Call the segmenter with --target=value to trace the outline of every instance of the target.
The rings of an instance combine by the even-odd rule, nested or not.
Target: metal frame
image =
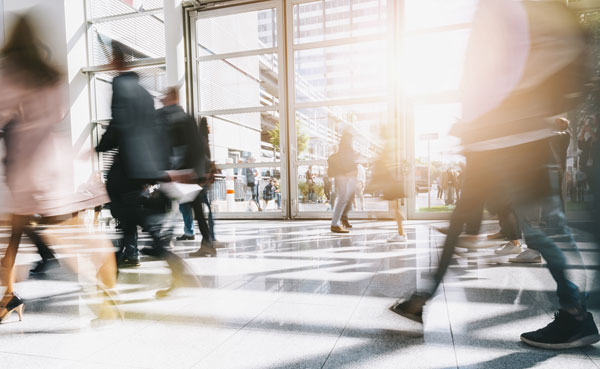
[[[159,8],[155,9],[145,11],[134,12],[103,17],[89,19],[87,20],[88,24],[96,24],[114,21],[118,20],[129,19],[144,16],[159,14],[163,12],[163,8]]]
[[[280,147],[282,158],[286,158],[288,154],[287,142],[283,138],[288,136],[287,109],[285,102],[287,90],[285,74],[285,32],[284,27],[284,0],[270,0],[257,2],[237,2],[237,4],[226,4],[222,7],[201,9],[200,10],[192,9],[187,11],[189,22],[188,28],[189,44],[189,55],[191,60],[188,64],[190,76],[192,80],[193,100],[193,110],[196,116],[221,115],[253,112],[278,111],[280,118]],[[201,111],[198,102],[200,98],[198,82],[198,67],[201,62],[248,56],[264,55],[265,54],[275,54],[279,55],[278,70],[278,94],[279,104],[268,106],[262,106],[205,111]],[[197,52],[196,29],[196,23],[198,19],[203,19],[237,14],[274,8],[277,20],[277,47],[247,50],[206,56],[199,56]],[[289,171],[285,161],[280,160],[273,162],[241,163],[237,164],[219,164],[218,167],[223,169],[236,168],[256,168],[273,167],[278,168],[281,174],[280,183],[282,202],[282,210],[273,212],[218,212],[217,217],[223,219],[245,219],[266,218],[279,219],[289,217]]]

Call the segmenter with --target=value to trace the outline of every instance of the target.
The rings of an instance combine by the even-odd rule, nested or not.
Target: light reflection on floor
[[[125,320],[97,321],[94,314],[99,300],[95,291],[66,269],[56,269],[40,280],[26,279],[28,269],[38,258],[35,247],[25,238],[19,256],[17,290],[28,303],[23,321],[0,324],[0,368],[393,368],[596,368],[600,361],[600,350],[596,347],[558,353],[531,349],[519,343],[518,336],[524,330],[536,329],[548,323],[555,305],[554,285],[545,267],[537,265],[513,265],[486,249],[456,259],[442,287],[427,309],[424,327],[387,311],[397,297],[405,295],[428,279],[436,266],[443,237],[431,228],[432,222],[408,222],[409,243],[392,245],[385,240],[395,231],[393,222],[356,221],[350,235],[332,235],[326,221],[220,221],[217,226],[217,237],[228,244],[214,259],[189,258],[188,254],[198,249],[200,241],[175,242],[174,250],[185,258],[201,283],[202,288],[182,287],[167,299],[157,299],[154,292],[168,285],[169,271],[163,261],[144,259],[141,267],[122,269],[119,278],[119,310],[125,315]],[[577,234],[589,270],[590,306],[595,315],[600,306],[596,286],[595,262],[598,250],[585,234]],[[52,228],[51,232],[76,240],[81,229]],[[9,229],[0,227],[0,245],[5,248]],[[140,244],[148,244],[148,238],[142,235]]]

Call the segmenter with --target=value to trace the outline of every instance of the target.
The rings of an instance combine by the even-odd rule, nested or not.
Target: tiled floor
[[[199,241],[175,242],[175,251],[184,256],[202,284],[201,288],[182,287],[167,299],[157,299],[154,292],[168,285],[169,271],[162,261],[144,259],[141,267],[120,270],[118,289],[124,320],[97,321],[93,312],[97,302],[87,285],[67,269],[56,269],[43,278],[27,280],[27,270],[37,258],[35,248],[25,238],[18,259],[20,280],[16,288],[27,303],[24,321],[13,320],[0,326],[0,368],[244,368],[504,368],[600,368],[600,346],[562,352],[553,352],[529,348],[519,342],[519,334],[525,330],[537,329],[550,321],[555,304],[554,284],[547,270],[541,265],[514,265],[494,256],[490,248],[456,257],[438,293],[427,307],[424,327],[387,311],[397,297],[405,295],[430,276],[437,263],[443,236],[435,231],[431,222],[408,222],[409,244],[388,244],[385,239],[396,229],[392,222],[357,221],[350,235],[333,235],[326,221],[219,221],[217,227],[217,237],[228,245],[213,259],[188,258],[187,254],[199,247]],[[588,267],[589,306],[600,322],[596,269],[598,250],[585,234],[576,233]],[[50,231],[66,237],[81,237],[77,229],[55,228]],[[0,244],[5,247],[10,229],[0,227]],[[78,258],[71,254],[62,254],[62,258]],[[105,237],[118,237],[110,232]]]

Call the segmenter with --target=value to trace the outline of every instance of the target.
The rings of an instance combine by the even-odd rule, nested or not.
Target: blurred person
[[[338,151],[328,158],[328,175],[335,178],[335,185],[336,199],[333,211],[331,226],[331,231],[335,233],[349,233],[348,227],[350,226],[347,219],[347,214],[352,206],[352,197],[354,193],[356,184],[357,164],[357,155],[353,148],[353,138],[351,132],[347,131],[342,136]]]
[[[263,193],[264,209],[266,210],[268,206],[269,201],[273,200],[273,199],[275,195],[275,189],[273,181],[273,179],[270,179],[266,186],[263,189]]]
[[[401,207],[401,201],[406,197],[404,172],[398,166],[396,162],[396,149],[393,141],[386,137],[384,140],[384,147],[380,155],[373,164],[372,176],[369,185],[369,191],[382,192],[382,198],[388,201],[397,224],[397,232],[386,240],[390,243],[405,243],[408,239],[403,227],[403,223],[405,216]]]
[[[259,175],[258,171],[254,168],[244,168],[243,172],[246,180],[246,184],[249,192],[250,192],[250,198],[248,204],[248,210],[252,211],[252,203],[256,204],[258,211],[263,211],[259,199],[259,181],[258,177]],[[250,156],[247,160],[248,163],[254,163],[254,158]]]
[[[204,213],[203,205],[207,204],[210,211],[210,204],[206,193],[207,175],[209,171],[210,153],[208,146],[208,136],[206,118],[201,119],[201,126],[205,134],[201,134],[195,122],[194,118],[187,114],[179,104],[179,93],[177,87],[170,87],[162,98],[163,107],[157,113],[163,123],[170,138],[170,170],[183,170],[190,169],[194,171],[198,182],[204,186],[196,198],[189,202],[181,203],[179,209],[183,216],[184,222],[184,235],[175,239],[180,240],[194,240],[193,221],[195,215],[202,238],[202,246],[209,249],[207,254],[213,256],[217,254],[212,246],[213,238],[210,225]]]
[[[436,183],[437,191],[437,198],[438,200],[442,200],[444,191],[442,185],[442,180],[441,176],[442,175],[438,176],[435,182]]]
[[[160,124],[154,105],[153,96],[139,84],[139,75],[127,69],[123,51],[113,41],[113,67],[121,73],[113,79],[112,86],[113,90],[111,106],[112,118],[107,129],[96,148],[97,153],[117,149],[118,152],[108,173],[106,187],[111,200],[111,212],[122,224],[123,233],[118,259],[120,266],[139,266],[140,260],[137,239],[137,226],[141,226],[152,236],[152,247],[142,249],[145,254],[165,260],[172,272],[172,280],[168,292],[181,282],[187,267],[184,261],[176,254],[167,250],[171,240],[172,232],[163,226],[170,200],[162,191],[154,189],[158,183],[176,180],[187,180],[184,175],[169,174],[169,159],[171,147],[169,140],[165,140],[166,133],[164,125]],[[142,195],[146,189],[147,195]],[[164,291],[158,291],[159,296]]]
[[[587,178],[590,178],[590,171],[592,170],[593,162],[593,154],[597,139],[597,134],[596,119],[594,115],[585,120],[584,125],[579,134],[577,139],[578,147],[581,152],[579,158],[579,167],[585,174]]]
[[[553,137],[551,142],[554,154],[559,165],[559,177],[562,208],[563,212],[566,212],[566,204],[568,193],[567,162],[568,151],[572,136],[569,132],[570,126],[570,121],[565,118],[558,118],[555,122],[557,134]]]
[[[324,195],[328,206],[327,210],[332,209],[332,204],[331,206],[332,198],[332,181],[330,177],[326,174],[323,178],[323,187]]]
[[[308,192],[307,193],[307,200],[309,203],[314,202],[314,189],[315,185],[312,170],[312,166],[309,166],[305,174],[305,181],[307,185]]]
[[[585,290],[585,277],[580,279],[581,289],[572,281],[576,270],[570,270],[562,250],[540,229],[533,227],[527,219],[527,212],[543,203],[567,232],[566,221],[558,199],[558,179],[551,167],[556,166],[549,140],[556,133],[543,119],[568,111],[578,104],[588,77],[586,58],[586,37],[577,19],[564,4],[557,2],[513,2],[509,0],[482,0],[479,4],[468,46],[463,79],[463,121],[454,125],[451,133],[460,138],[467,157],[463,194],[453,214],[438,268],[432,285],[393,305],[390,310],[416,321],[422,321],[423,308],[438,287],[450,263],[456,242],[472,203],[478,203],[485,193],[493,193],[509,199],[529,247],[541,253],[557,286],[557,294],[560,307],[553,321],[544,328],[521,334],[521,340],[528,345],[549,349],[564,349],[585,346],[599,341],[600,337],[592,315],[586,309],[584,300]],[[568,263],[583,264],[571,232],[564,235],[572,251]],[[491,52],[482,63],[481,52]],[[502,40],[495,42],[495,36]]]
[[[365,211],[365,205],[364,194],[366,183],[366,169],[360,162],[357,166],[357,181],[355,195],[354,208],[358,210]]]
[[[0,263],[0,278],[5,290],[0,303],[0,322],[4,321],[15,311],[22,318],[25,303],[14,291],[14,267],[22,233],[26,233],[34,237],[34,242],[43,242],[43,248],[48,249],[44,238],[64,245],[60,252],[75,253],[79,256],[88,256],[95,270],[90,270],[71,265],[88,282],[105,291],[104,297],[109,297],[111,289],[116,285],[116,265],[111,243],[106,240],[96,237],[71,238],[58,240],[49,235],[38,235],[30,222],[37,213],[49,224],[68,225],[83,225],[79,218],[63,220],[65,215],[105,203],[108,198],[100,185],[100,192],[73,191],[69,176],[64,174],[64,165],[71,165],[73,158],[70,144],[65,151],[65,143],[70,143],[70,139],[59,126],[66,113],[65,83],[59,71],[43,58],[38,46],[37,34],[28,16],[20,16],[0,54],[0,128],[4,130],[6,180],[11,196],[11,218],[12,232],[8,246]],[[66,258],[65,263],[72,264],[74,258]],[[81,250],[84,245],[89,250]]]
[[[281,191],[279,181],[275,178],[272,179],[273,183],[275,200],[277,205],[277,209],[281,209]]]
[[[584,202],[585,198],[585,193],[587,186],[587,176],[584,170],[580,169],[578,169],[575,176],[576,182],[577,203],[578,202]]]

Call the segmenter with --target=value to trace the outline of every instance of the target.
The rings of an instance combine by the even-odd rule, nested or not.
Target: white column
[[[164,8],[165,30],[167,84],[167,86],[180,86],[180,99],[182,106],[186,107],[185,69],[184,50],[184,40],[183,13],[182,0],[164,0],[163,4]]]

